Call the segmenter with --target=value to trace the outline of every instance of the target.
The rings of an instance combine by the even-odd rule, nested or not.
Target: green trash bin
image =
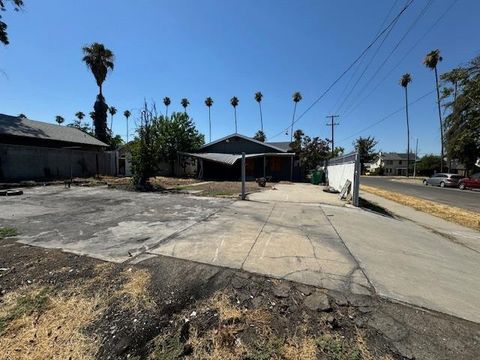
[[[320,184],[321,180],[321,175],[320,171],[317,171],[317,170],[313,172],[311,178],[311,183],[315,185],[316,185]]]

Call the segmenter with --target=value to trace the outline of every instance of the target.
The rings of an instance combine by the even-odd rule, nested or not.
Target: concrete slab
[[[321,206],[315,205],[280,203],[234,202],[220,212],[212,216],[207,220],[157,245],[150,253],[168,256],[239,269],[335,290],[348,291],[364,294],[372,290],[367,280],[346,248],[329,222]]]
[[[324,192],[322,186],[305,183],[287,183],[283,184],[279,184],[275,185],[275,190],[271,189],[264,191],[248,195],[248,200],[270,202],[270,201],[277,202],[311,203],[336,205],[338,206],[342,206],[346,203],[339,199],[339,195]]]
[[[190,196],[127,192],[102,188],[80,188],[46,187],[25,189],[25,195],[15,198],[5,198],[1,203],[2,224],[9,224],[16,227],[20,232],[19,241],[26,244],[51,248],[58,248],[75,253],[115,262],[122,262],[144,252],[162,240],[186,229],[216,212],[231,202],[227,200],[210,198],[198,198]]]
[[[358,209],[349,209],[330,207],[327,213],[331,215],[329,218],[343,240],[352,253],[379,294],[390,298],[457,316],[471,321],[480,322],[480,254],[434,233],[410,221],[382,216]]]

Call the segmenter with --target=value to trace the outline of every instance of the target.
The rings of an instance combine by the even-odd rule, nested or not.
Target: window
[[[402,165],[402,160],[399,160],[399,165]]]
[[[393,160],[386,160],[386,164],[389,165],[393,165]]]

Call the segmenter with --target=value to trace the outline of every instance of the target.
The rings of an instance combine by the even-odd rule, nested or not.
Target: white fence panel
[[[342,191],[343,188],[348,179],[351,183],[352,202],[354,206],[358,206],[359,198],[360,165],[358,153],[352,153],[329,160],[327,167],[327,177],[330,188],[331,187],[338,191]]]

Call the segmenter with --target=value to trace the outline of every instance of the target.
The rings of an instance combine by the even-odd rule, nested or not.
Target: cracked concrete
[[[1,199],[0,208],[0,226],[13,226],[19,230],[18,241],[26,244],[60,249],[109,261],[138,263],[158,255],[162,255],[248,271],[337,291],[358,294],[376,293],[388,298],[446,313],[480,323],[480,290],[478,278],[480,271],[480,254],[405,219],[394,219],[359,209],[307,202],[310,189],[315,193],[315,202],[330,196],[329,203],[336,204],[335,195],[320,193],[317,186],[291,184],[280,189],[261,192],[261,198],[245,202],[171,194],[125,192],[103,188],[76,188],[50,187],[26,189],[24,196]],[[298,194],[302,194],[298,203],[293,201]]]

